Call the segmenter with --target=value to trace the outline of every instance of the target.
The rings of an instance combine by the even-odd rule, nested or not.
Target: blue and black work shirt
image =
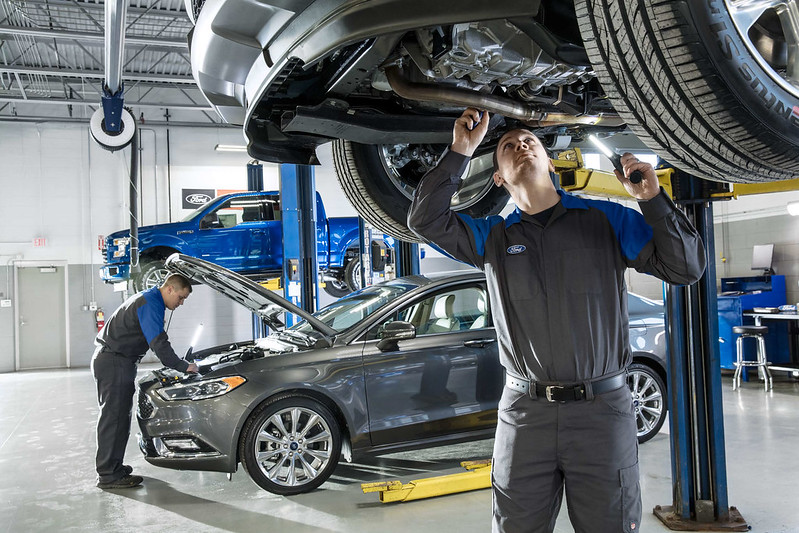
[[[625,269],[631,267],[674,284],[689,284],[698,280],[704,271],[706,259],[702,239],[683,213],[679,212],[663,190],[653,199],[639,202],[642,213],[614,202],[584,198],[559,191],[560,200],[544,226],[532,216],[517,209],[505,218],[499,216],[477,219],[450,210],[450,199],[456,191],[469,158],[455,152],[447,152],[417,188],[408,219],[409,227],[457,259],[485,270],[501,363],[511,373],[536,381],[553,382],[579,382],[622,371],[633,361],[629,340]]]
[[[106,350],[139,360],[150,348],[164,365],[182,372],[187,370],[189,363],[177,356],[172,347],[164,330],[165,303],[159,289],[154,287],[131,296],[116,310],[96,337],[96,343],[104,346]]]

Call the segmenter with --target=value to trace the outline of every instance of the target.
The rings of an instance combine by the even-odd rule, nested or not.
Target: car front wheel
[[[242,434],[239,450],[240,459],[245,469],[257,485],[272,493],[282,495],[293,495],[308,492],[320,486],[331,475],[339,460],[341,445],[341,437],[338,424],[329,409],[313,399],[298,395],[287,395],[267,403],[255,411],[246,424]]]
[[[665,420],[667,412],[665,393],[665,386],[662,379],[656,371],[647,365],[639,363],[632,363],[629,368],[627,377],[628,385],[632,393],[637,427],[637,433],[639,444],[648,441],[658,433]]]
[[[337,139],[333,144],[333,158],[338,179],[347,198],[363,218],[373,227],[384,233],[406,242],[422,242],[419,237],[407,227],[407,218],[414,192],[423,176],[437,164],[444,150],[444,146],[416,144],[368,145]],[[488,151],[472,158],[461,181],[458,191],[452,198],[451,207],[454,211],[477,218],[498,214],[507,204],[509,196],[505,189],[494,184],[492,177],[493,171],[492,152]]]

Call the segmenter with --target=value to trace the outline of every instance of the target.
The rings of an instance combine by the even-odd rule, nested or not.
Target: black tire
[[[344,274],[344,279],[348,287],[350,292],[358,290],[362,287],[361,273],[360,268],[361,262],[359,258],[354,258],[347,263]]]
[[[149,261],[141,266],[140,273],[133,278],[134,291],[139,292],[154,287],[160,287],[169,271],[166,267],[163,260],[158,259]]]
[[[636,135],[663,159],[692,175],[720,181],[755,182],[796,178],[799,174],[799,105],[799,73],[788,68],[781,74],[780,60],[771,59],[757,49],[750,38],[736,29],[735,22],[742,22],[743,16],[730,12],[727,2],[709,2],[618,0],[575,0],[576,15],[589,58],[611,102]],[[769,12],[765,12],[758,25],[751,27],[760,42],[769,37],[775,49],[796,39],[799,28],[788,27]]]
[[[324,290],[330,295],[336,298],[339,298],[346,295],[350,293],[351,291],[343,279],[337,279],[335,280],[326,280],[324,286]]]
[[[315,400],[302,395],[283,395],[260,406],[250,417],[243,428],[239,446],[239,457],[245,469],[256,484],[273,494],[292,495],[308,492],[318,487],[328,479],[338,463],[341,447],[341,438],[339,426],[330,410]],[[259,462],[258,454],[262,455]]]
[[[401,167],[391,164],[387,155],[388,145],[366,145],[344,140],[335,140],[333,144],[333,158],[337,176],[345,195],[361,216],[373,227],[400,240],[413,243],[423,241],[407,227],[407,218],[413,191],[424,174],[437,160],[444,147],[418,146],[421,150],[427,151],[428,157],[408,158],[409,162]],[[497,214],[506,206],[509,196],[506,189],[494,186],[491,177],[491,153],[482,156],[471,164],[463,183],[471,185],[461,189],[463,199],[459,204],[457,194],[453,201],[453,210],[478,218]],[[402,150],[412,150],[417,145],[410,145]],[[396,173],[391,172],[388,168],[396,168]]]
[[[667,416],[666,387],[658,372],[645,364],[639,363],[632,363],[628,369],[628,385],[632,393],[638,433],[638,442],[643,443],[649,440],[659,432]]]

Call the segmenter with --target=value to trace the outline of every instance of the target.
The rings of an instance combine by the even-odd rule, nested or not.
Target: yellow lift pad
[[[379,498],[382,503],[397,502],[403,502],[487,488],[491,486],[490,470],[491,460],[482,460],[478,461],[467,461],[461,462],[461,466],[470,471],[461,473],[414,480],[406,484],[396,480],[383,482],[365,483],[361,485],[363,493],[379,492]]]

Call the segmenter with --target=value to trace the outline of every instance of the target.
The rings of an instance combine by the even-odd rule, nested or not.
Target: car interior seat
[[[427,333],[439,333],[443,332],[456,331],[460,329],[460,322],[455,318],[453,309],[456,295],[451,294],[437,299],[434,305],[432,315],[433,318],[428,322]]]
[[[486,327],[487,321],[487,309],[486,300],[484,295],[480,295],[480,296],[477,300],[477,307],[480,314],[476,320],[470,325],[469,329],[478,329]]]

